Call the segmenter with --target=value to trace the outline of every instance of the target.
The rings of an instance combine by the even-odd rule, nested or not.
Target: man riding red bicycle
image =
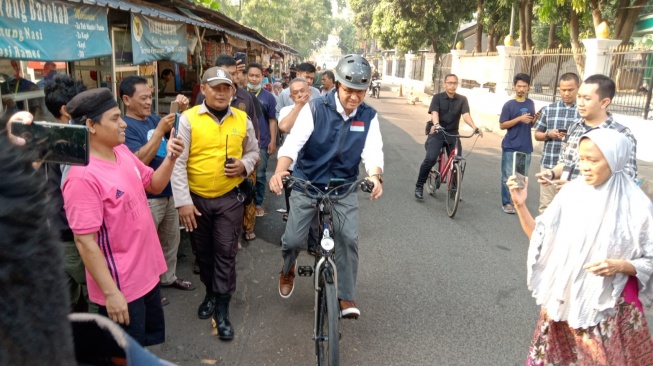
[[[483,133],[477,128],[472,119],[470,113],[469,105],[466,97],[456,93],[458,85],[458,77],[454,74],[449,74],[445,76],[443,85],[446,91],[434,95],[428,112],[431,116],[432,126],[427,132],[428,136],[425,146],[426,150],[426,155],[424,160],[420,167],[419,173],[415,189],[415,198],[423,200],[423,188],[428,176],[429,172],[436,162],[442,148],[446,141],[447,152],[455,143],[458,147],[458,154],[461,155],[462,151],[459,138],[455,136],[447,136],[443,133],[436,130],[441,126],[449,135],[458,135],[459,123],[461,116],[465,122],[469,126],[482,137]]]

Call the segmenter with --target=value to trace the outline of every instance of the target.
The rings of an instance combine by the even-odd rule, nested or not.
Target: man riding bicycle
[[[454,74],[447,74],[443,84],[445,92],[435,94],[432,99],[428,112],[434,125],[427,131],[428,137],[425,145],[426,149],[426,156],[420,168],[415,190],[415,198],[423,200],[423,188],[428,176],[429,172],[436,162],[444,143],[446,142],[447,151],[456,143],[458,147],[458,154],[461,155],[462,151],[459,138],[452,136],[447,136],[443,133],[436,130],[441,126],[445,132],[451,135],[458,135],[459,123],[461,116],[465,122],[469,126],[482,137],[483,133],[476,126],[471,117],[468,102],[466,97],[456,93],[458,85],[458,77]]]
[[[347,55],[342,58],[335,69],[336,87],[326,95],[311,101],[301,109],[291,133],[287,137],[278,154],[278,162],[275,173],[270,180],[270,189],[279,196],[283,190],[282,176],[290,175],[287,171],[292,162],[296,162],[292,175],[310,182],[325,191],[333,179],[339,179],[349,183],[356,181],[359,173],[359,163],[363,161],[370,180],[375,184],[370,198],[374,200],[382,196],[383,146],[376,110],[363,102],[371,75],[371,69],[367,60],[357,55]],[[345,318],[357,318],[360,314],[354,301],[358,261],[358,200],[356,195],[351,195],[334,203],[334,210],[344,217],[337,224],[335,231],[338,297],[340,301],[341,316]],[[279,283],[279,293],[284,298],[288,298],[293,292],[297,256],[300,248],[306,245],[310,225],[317,211],[313,200],[298,189],[290,196],[290,210],[285,232],[282,238],[282,255],[284,260]]]

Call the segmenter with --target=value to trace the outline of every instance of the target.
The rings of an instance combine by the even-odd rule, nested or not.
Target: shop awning
[[[127,11],[132,13],[155,17],[165,20],[172,21],[194,25],[222,32],[226,32],[226,29],[205,21],[201,18],[196,16],[190,17],[179,14],[162,7],[154,6],[150,4],[130,2],[125,0],[65,0],[72,3],[80,3],[105,7],[107,7],[118,10]]]

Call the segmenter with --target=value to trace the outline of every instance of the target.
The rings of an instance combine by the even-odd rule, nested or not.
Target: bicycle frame
[[[318,202],[318,220],[321,227],[321,231],[319,237],[320,242],[319,249],[319,256],[316,256],[314,270],[315,277],[314,279],[315,297],[314,306],[315,310],[314,323],[314,330],[313,339],[315,340],[317,336],[318,322],[318,298],[322,289],[320,286],[321,275],[324,270],[326,272],[325,277],[328,282],[335,284],[336,295],[338,291],[337,284],[337,268],[333,260],[334,250],[325,251],[321,244],[322,238],[332,238],[332,229],[331,207],[330,207],[322,202]]]

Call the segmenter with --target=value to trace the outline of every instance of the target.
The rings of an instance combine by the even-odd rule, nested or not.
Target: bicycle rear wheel
[[[455,216],[460,200],[462,175],[461,171],[460,166],[456,161],[452,165],[451,178],[448,183],[448,187],[446,204],[448,216],[452,218]]]
[[[339,327],[339,305],[335,285],[332,280],[330,284],[325,277],[322,281],[322,290],[318,297],[317,317],[316,344],[317,362],[318,366],[339,366],[339,342],[340,338]],[[323,271],[322,276],[326,277]]]

